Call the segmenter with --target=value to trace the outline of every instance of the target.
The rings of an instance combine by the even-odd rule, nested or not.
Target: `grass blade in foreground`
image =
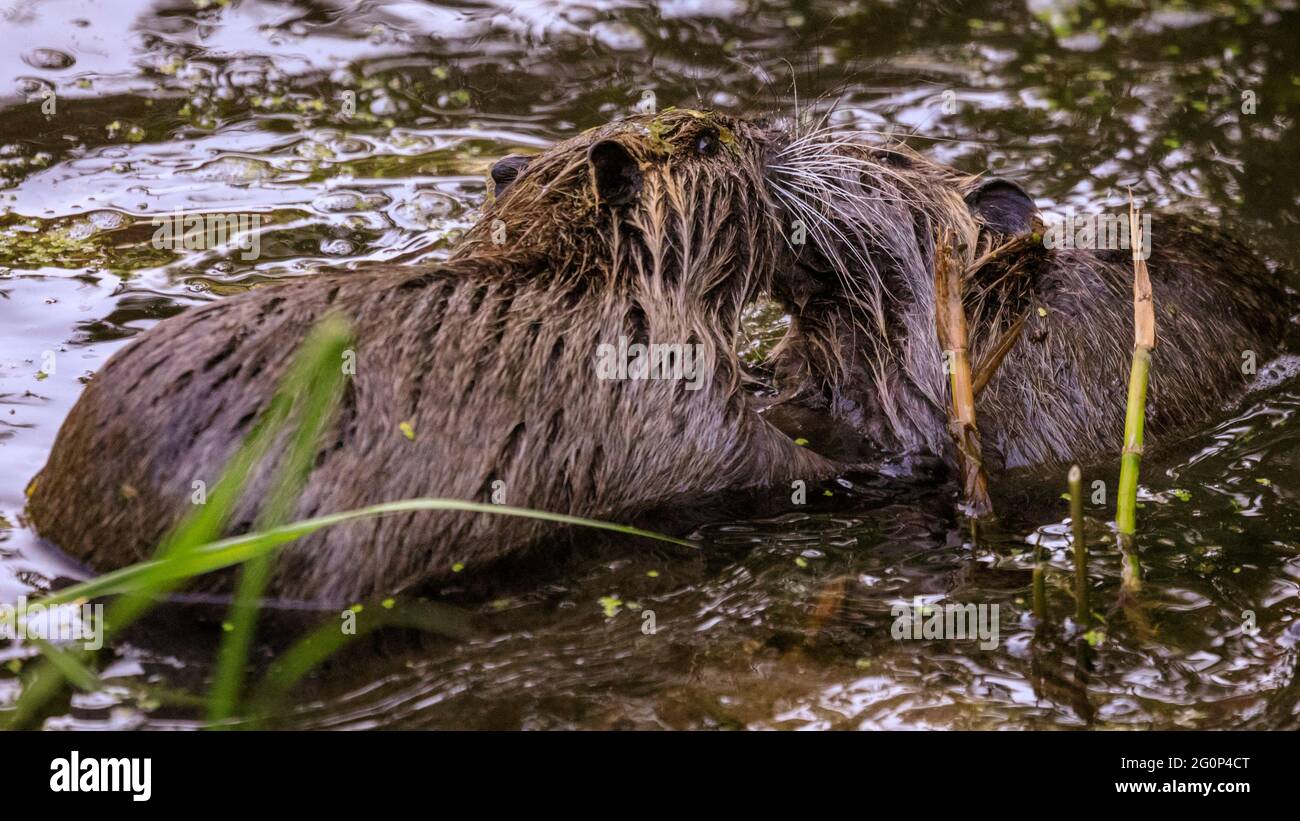
[[[219,537],[232,510],[242,495],[254,468],[262,461],[286,422],[292,404],[277,393],[260,417],[256,427],[227,464],[206,502],[184,520],[163,539],[155,554],[157,560],[143,564],[153,567],[159,559],[181,556]],[[134,578],[133,584],[120,590],[122,597],[113,603],[100,626],[101,644],[139,618],[157,601],[185,580],[184,576],[161,578],[146,572]],[[55,665],[48,659],[34,674],[33,682],[40,682],[39,686],[27,686],[8,722],[12,726],[24,726],[48,699],[60,691],[64,670],[68,669],[68,658]],[[346,338],[347,332],[340,319],[327,319],[313,334],[314,345],[333,337]],[[289,371],[295,372],[312,351],[308,349],[298,351]],[[91,654],[69,650],[68,654],[85,668]],[[57,599],[70,602],[82,596],[66,597],[82,586],[76,585],[61,592]],[[48,597],[42,603],[57,603]]]
[[[259,513],[257,528],[262,529],[283,523],[290,515],[310,472],[323,432],[333,419],[342,391],[345,352],[351,340],[349,330],[340,320],[327,320],[314,329],[285,377],[272,401],[291,403],[297,426],[283,463],[277,471],[273,487]],[[273,568],[274,554],[267,553],[250,559],[242,566],[229,616],[230,630],[223,635],[208,711],[208,719],[215,724],[227,719],[236,707],[249,651],[253,642],[260,601]]]
[[[418,511],[456,511],[520,517],[609,531],[656,540],[690,548],[697,547],[691,542],[651,531],[603,521],[503,505],[434,498],[397,501],[298,521],[267,530],[228,538],[205,545],[181,555],[174,555],[131,565],[64,589],[33,603],[45,605],[64,604],[91,597],[126,594],[135,589],[144,579],[151,583],[185,579],[239,564],[322,528],[360,519]]]

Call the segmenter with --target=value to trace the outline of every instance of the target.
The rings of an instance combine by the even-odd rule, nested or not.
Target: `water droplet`
[[[64,52],[53,49],[43,48],[35,48],[23,54],[22,58],[27,64],[39,69],[52,70],[66,69],[75,63],[75,58]]]

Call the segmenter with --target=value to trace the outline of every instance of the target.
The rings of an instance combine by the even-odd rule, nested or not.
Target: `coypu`
[[[947,423],[947,381],[936,335],[934,254],[940,230],[955,238],[957,259],[966,267],[965,297],[973,368],[999,360],[976,402],[986,464],[996,469],[1088,461],[1121,449],[1126,390],[1133,345],[1133,263],[1131,250],[1083,250],[1044,241],[1042,220],[1031,198],[1014,182],[968,175],[930,161],[902,144],[873,146],[822,127],[792,139],[774,176],[776,193],[806,222],[810,239],[796,265],[774,283],[775,294],[792,312],[791,330],[773,355],[781,405],[826,413],[880,449],[956,458]],[[1179,215],[1162,215],[1154,219],[1148,261],[1158,321],[1147,406],[1148,442],[1209,416],[1242,391],[1249,377],[1242,366],[1250,350],[1260,363],[1279,351],[1294,302],[1283,281],[1247,248],[1214,228]]]
[[[485,502],[499,486],[507,504],[621,522],[673,500],[833,477],[841,467],[796,444],[757,415],[743,386],[734,347],[743,308],[792,257],[782,237],[779,208],[766,191],[766,165],[782,146],[769,128],[711,113],[671,110],[598,127],[528,159],[509,157],[495,169],[496,196],[447,262],[414,267],[382,266],[307,278],[243,292],[160,322],[115,354],[94,377],[63,424],[49,458],[29,492],[28,516],[40,535],[100,571],[145,559],[189,508],[193,480],[213,481],[268,402],[301,340],[321,317],[339,313],[353,325],[356,368],[293,514],[304,517],[412,497],[448,497]],[[462,565],[473,572],[564,535],[557,526],[528,519],[465,513],[414,513],[360,521],[322,530],[284,547],[267,591],[270,596],[338,603],[443,583]],[[678,379],[597,379],[593,353],[620,340],[698,345],[708,382],[698,391]],[[263,468],[242,498],[227,533],[251,528],[271,477]],[[229,573],[204,584],[225,591]]]

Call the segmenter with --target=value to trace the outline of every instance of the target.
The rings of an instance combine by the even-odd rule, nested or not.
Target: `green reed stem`
[[[1139,345],[1134,348],[1127,400],[1124,443],[1118,489],[1116,522],[1122,547],[1126,547],[1126,577],[1133,584],[1140,583],[1141,568],[1133,538],[1136,528],[1137,489],[1143,448],[1147,390],[1151,359],[1151,349],[1145,346]]]
[[[1076,621],[1080,629],[1085,628],[1090,618],[1088,574],[1088,553],[1084,527],[1082,477],[1081,469],[1075,464],[1068,472],[1068,479],[1073,540],[1075,572]]]

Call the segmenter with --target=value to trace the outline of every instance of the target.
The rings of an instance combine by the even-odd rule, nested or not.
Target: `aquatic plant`
[[[1147,389],[1152,351],[1156,343],[1154,306],[1151,285],[1146,263],[1137,250],[1143,248],[1139,210],[1134,206],[1130,192],[1130,229],[1134,251],[1134,318],[1135,340],[1128,389],[1123,450],[1117,496],[1116,524],[1125,553],[1124,581],[1127,588],[1134,588],[1140,584],[1141,568],[1133,538],[1136,526],[1136,495],[1143,444]]]

